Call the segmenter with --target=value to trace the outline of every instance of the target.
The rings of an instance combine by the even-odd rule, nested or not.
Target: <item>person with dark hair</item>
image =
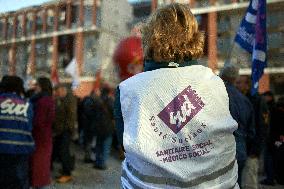
[[[119,138],[123,143],[125,150],[125,159],[122,164],[122,171],[121,180],[122,188],[186,188],[190,189],[205,188],[224,188],[237,189],[238,166],[235,158],[236,154],[236,145],[233,133],[237,128],[237,123],[230,114],[229,107],[229,100],[223,80],[213,73],[211,69],[198,64],[197,59],[203,55],[204,41],[204,33],[199,31],[197,21],[187,4],[172,3],[155,11],[142,29],[142,37],[144,57],[144,72],[127,79],[120,83],[117,89],[115,101],[114,115]]]
[[[32,156],[31,161],[31,186],[35,188],[43,188],[51,184],[51,175],[50,168],[52,148],[52,124],[54,120],[55,116],[55,103],[52,96],[52,84],[48,78],[41,77],[37,79],[35,93],[36,91],[36,95],[31,98],[31,101],[34,105],[34,113],[35,111],[33,122],[34,129],[33,130],[33,135],[35,142],[36,147],[35,151]]]
[[[86,136],[86,153],[88,153],[88,145],[92,140],[95,135],[96,137],[96,144],[95,151],[96,159],[94,163],[94,168],[101,169],[103,170],[107,168],[106,163],[110,153],[112,141],[113,126],[112,119],[112,109],[111,105],[110,100],[106,95],[107,90],[104,90],[102,94],[98,88],[84,101],[84,113],[88,121],[88,128],[86,128],[86,132],[90,131]]]
[[[20,96],[23,94],[23,83],[22,79],[16,76],[4,76],[1,82],[0,105],[0,187],[7,189],[29,189],[29,158],[34,149],[34,141],[32,135],[32,129],[33,109],[31,104]]]
[[[273,93],[270,91],[268,91],[264,93],[262,95],[264,98],[268,106],[269,112],[269,119],[270,117],[269,123],[269,127],[266,129],[269,131],[265,132],[268,134],[265,137],[265,144],[263,157],[264,159],[264,167],[265,179],[261,180],[260,184],[265,185],[275,185],[274,178],[273,156],[273,155],[275,147],[273,143],[272,141],[271,143],[271,127],[273,127],[272,124],[279,124],[274,121],[272,123],[271,118],[275,119],[273,115],[275,111],[275,101]]]
[[[5,75],[4,77],[3,75],[2,81],[2,85],[5,91],[6,92],[11,93],[15,93],[20,96],[22,96],[24,93],[23,81],[20,77],[16,76],[11,76]]]
[[[242,187],[242,179],[243,171],[248,155],[247,149],[247,145],[250,144],[255,136],[255,129],[254,112],[253,107],[248,98],[238,91],[234,84],[239,75],[239,69],[236,65],[230,64],[226,64],[220,71],[220,76],[223,80],[229,97],[229,106],[230,112],[233,118],[237,121],[238,125],[238,129],[234,133],[236,141],[236,157],[238,164],[238,183],[241,189]]]

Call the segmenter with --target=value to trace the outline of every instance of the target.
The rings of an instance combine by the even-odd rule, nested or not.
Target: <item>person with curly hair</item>
[[[233,133],[237,128],[237,123],[232,117],[229,111],[229,99],[223,81],[208,68],[198,64],[197,59],[202,56],[204,44],[204,33],[199,31],[197,22],[188,5],[173,3],[157,10],[149,19],[142,30],[142,39],[144,55],[144,71],[120,83],[117,89],[116,94],[114,113],[119,140],[125,146],[125,159],[122,164],[122,171],[121,182],[122,188],[188,188],[192,189],[209,188],[239,188],[237,181],[238,176],[237,169],[237,163],[235,159],[236,151],[236,146]]]

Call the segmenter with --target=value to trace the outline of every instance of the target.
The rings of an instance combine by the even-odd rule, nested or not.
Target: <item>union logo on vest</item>
[[[192,89],[190,85],[186,88],[173,99],[158,115],[159,118],[176,134],[203,108],[205,104],[204,103],[201,99],[196,93],[196,91]]]
[[[1,98],[0,103],[0,111],[1,109],[0,113],[2,114],[6,114],[12,116],[12,115],[19,116],[27,117],[28,107],[29,109],[29,103],[27,103],[21,100],[9,99],[4,99],[3,102]]]

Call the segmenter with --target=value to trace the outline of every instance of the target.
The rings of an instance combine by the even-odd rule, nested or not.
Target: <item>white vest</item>
[[[221,79],[213,73],[210,69],[200,65],[176,68],[165,68],[138,74],[126,80],[119,85],[121,107],[124,123],[124,127],[123,142],[126,153],[126,158],[122,165],[122,175],[121,179],[123,187],[128,189],[135,188],[151,189],[158,188],[178,188],[211,189],[215,188],[222,189],[239,188],[237,184],[237,164],[235,160],[235,141],[233,133],[237,128],[237,124],[230,114],[228,96],[224,85]]]

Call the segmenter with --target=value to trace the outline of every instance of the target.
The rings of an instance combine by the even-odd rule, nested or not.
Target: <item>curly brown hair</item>
[[[204,33],[198,30],[198,24],[194,16],[191,12],[189,6],[177,3],[173,3],[157,10],[149,19],[142,29],[142,39],[144,52],[144,56],[145,60],[153,60],[157,62],[164,62],[175,61],[180,63],[188,59],[195,59],[199,58],[203,55],[204,39]]]

